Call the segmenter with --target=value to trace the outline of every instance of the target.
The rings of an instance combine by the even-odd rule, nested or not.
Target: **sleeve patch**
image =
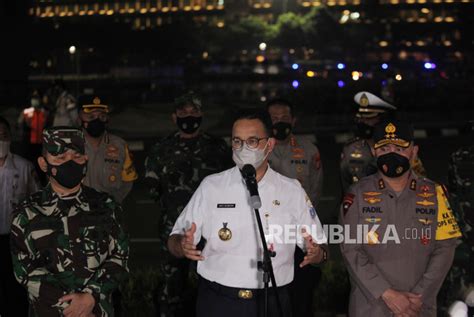
[[[462,236],[460,229],[457,223],[454,215],[447,199],[445,192],[441,186],[436,186],[436,191],[438,203],[437,229],[436,232],[436,240],[445,240],[454,238],[458,238]]]

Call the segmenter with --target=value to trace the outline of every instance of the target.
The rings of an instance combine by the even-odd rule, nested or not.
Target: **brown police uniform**
[[[436,316],[436,296],[452,263],[457,239],[461,234],[450,207],[443,187],[410,171],[407,187],[401,192],[397,193],[383,180],[381,172],[363,178],[351,187],[344,197],[340,214],[340,224],[349,225],[350,237],[355,239],[357,225],[369,225],[368,230],[362,232],[363,243],[349,243],[348,238],[340,247],[349,272],[352,286],[349,307],[349,316],[392,316],[392,313],[380,296],[390,287],[395,290],[422,294],[423,307],[420,316]],[[389,143],[403,142],[400,137],[396,136],[391,141],[382,140]]]
[[[319,149],[312,143],[308,140],[296,137],[292,135],[288,143],[275,145],[274,149],[269,156],[269,162],[272,168],[285,176],[299,180],[305,190],[310,198],[312,203],[316,205],[321,196],[323,181],[323,171]]]

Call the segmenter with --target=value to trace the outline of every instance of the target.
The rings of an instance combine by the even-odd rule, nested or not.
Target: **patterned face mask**
[[[248,149],[247,145],[243,145],[241,149],[233,149],[233,160],[240,170],[245,164],[251,164],[256,170],[260,167],[266,158],[268,154],[264,154],[268,144],[268,141],[263,149]]]

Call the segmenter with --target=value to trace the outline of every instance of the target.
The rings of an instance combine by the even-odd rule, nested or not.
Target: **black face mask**
[[[290,123],[284,122],[278,122],[273,125],[273,131],[274,137],[278,140],[285,140],[290,134],[292,130],[292,126]]]
[[[385,154],[377,158],[377,165],[379,170],[386,176],[391,178],[395,178],[400,176],[407,172],[410,168],[410,163],[408,158],[393,152]]]
[[[357,123],[356,129],[357,128],[356,132],[358,137],[365,139],[371,139],[373,135],[373,133],[374,127],[364,123],[359,122],[361,123]]]
[[[198,117],[190,116],[186,116],[188,117],[177,117],[177,124],[179,129],[188,134],[192,134],[198,130],[200,128],[202,120],[202,116]]]
[[[88,122],[87,128],[85,128],[85,129],[90,136],[94,138],[100,137],[105,131],[106,127],[106,122],[103,121],[98,118]]]
[[[72,160],[70,160],[60,165],[52,165],[48,163],[47,170],[47,175],[55,179],[58,183],[60,185],[65,188],[70,189],[80,184],[86,173],[87,168],[87,164],[79,164]],[[52,171],[54,167],[56,170],[56,175],[53,176]]]

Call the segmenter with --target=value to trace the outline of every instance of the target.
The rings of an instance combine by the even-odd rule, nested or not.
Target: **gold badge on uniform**
[[[370,204],[374,204],[378,203],[382,201],[382,199],[374,197],[365,197],[364,200]]]
[[[380,243],[378,237],[379,239],[379,235],[374,231],[369,231],[367,235],[367,243],[370,245],[378,244]]]
[[[429,198],[435,195],[433,194],[435,193],[422,192],[424,193],[418,193],[417,196],[424,198],[424,199]]]
[[[423,218],[425,219],[418,219],[419,222],[425,225],[430,225],[433,221],[429,219]]]
[[[228,241],[232,238],[232,234],[231,230],[227,228],[228,223],[223,223],[223,228],[222,228],[218,231],[218,235],[221,240],[224,241]]]
[[[109,178],[110,183],[111,182],[115,182],[116,180],[116,176],[114,175],[110,175]]]
[[[381,192],[364,192],[363,195],[368,196],[378,196],[382,194]]]
[[[379,218],[373,216],[369,218],[364,219],[366,220],[365,221],[373,224],[381,222],[381,220],[383,219]]]
[[[436,204],[433,202],[431,202],[425,199],[426,200],[421,201],[417,201],[416,203],[417,205],[426,206],[432,206]]]

